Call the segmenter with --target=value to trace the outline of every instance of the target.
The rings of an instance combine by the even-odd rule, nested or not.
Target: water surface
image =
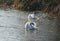
[[[59,41],[60,39],[59,35],[60,36],[59,30],[60,32],[60,27],[59,29],[60,25],[58,24],[60,24],[58,20],[51,19],[53,20],[48,19],[47,15],[43,13],[37,13],[36,16],[40,18],[38,21],[36,21],[38,29],[33,31],[26,31],[24,28],[24,26],[27,20],[28,12],[25,12],[17,10],[12,10],[6,9],[8,10],[0,9],[0,41]]]

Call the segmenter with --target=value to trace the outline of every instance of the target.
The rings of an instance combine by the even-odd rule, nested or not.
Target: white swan
[[[39,20],[39,18],[34,15],[36,14],[29,14],[28,17],[28,21],[33,21],[35,18],[35,20]]]
[[[36,24],[35,22],[28,22],[25,24],[25,28],[30,30],[34,30],[37,29]]]
[[[28,17],[28,21],[32,21],[35,17],[34,14],[29,14]]]
[[[37,29],[36,24],[33,20],[35,18],[34,14],[29,14],[28,16],[28,20],[25,25],[26,30],[27,29],[31,29],[29,30],[33,29],[31,30],[36,29]]]

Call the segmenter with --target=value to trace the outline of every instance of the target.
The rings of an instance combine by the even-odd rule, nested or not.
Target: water
[[[38,13],[35,15],[41,19],[37,21],[36,21],[38,29],[33,31],[26,31],[24,27],[25,24],[27,20],[28,12],[18,11],[19,10],[14,10],[10,9],[12,10],[7,9],[7,10],[0,9],[0,41],[59,41],[60,39],[59,35],[60,36],[59,30],[60,31],[59,29],[60,25],[58,24],[60,24],[58,20],[52,20],[48,19],[46,14],[42,13]]]

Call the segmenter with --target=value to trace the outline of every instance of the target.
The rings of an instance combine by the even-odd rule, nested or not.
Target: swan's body
[[[28,17],[30,19],[34,19],[35,18],[34,14],[29,14]]]
[[[34,14],[29,14],[28,17],[28,21],[33,21],[35,17]]]
[[[34,15],[36,14],[29,14],[28,17],[28,21],[32,21],[36,20],[36,21],[40,19]]]
[[[31,29],[29,30],[33,29],[31,30],[36,29],[37,29],[36,24],[35,22],[27,22],[25,25],[26,30],[27,29]]]

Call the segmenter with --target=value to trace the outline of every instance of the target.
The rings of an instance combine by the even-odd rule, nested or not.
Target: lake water
[[[60,22],[58,20],[50,19],[47,17],[47,14],[41,13],[37,13],[36,16],[40,18],[38,21],[36,21],[38,29],[33,31],[29,30],[31,31],[26,31],[24,27],[24,26],[27,21],[27,19],[29,12],[21,11],[17,10],[7,9],[3,10],[5,9],[0,9],[0,41],[60,41],[60,31],[59,33],[60,29]]]

